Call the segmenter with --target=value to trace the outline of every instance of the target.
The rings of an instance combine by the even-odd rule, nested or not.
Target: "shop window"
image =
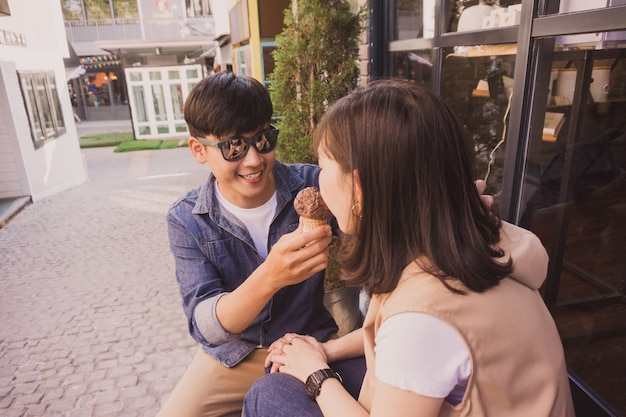
[[[539,96],[535,106],[542,106],[532,115],[543,120],[543,130],[532,131],[527,154],[520,224],[538,235],[550,254],[550,266],[547,280],[542,289],[545,299],[551,310],[562,338],[569,371],[587,384],[603,402],[612,405],[619,415],[626,415],[626,392],[623,388],[626,381],[626,335],[624,331],[626,262],[624,255],[626,240],[626,50],[622,48],[561,51],[557,39],[551,63],[546,63],[544,76],[548,83],[547,94]],[[587,41],[594,37],[607,37],[607,33],[590,33],[578,38]]]
[[[115,13],[115,17],[119,19],[135,19],[139,17],[138,6],[137,1],[121,0],[113,0],[114,11]]]
[[[114,71],[103,71],[87,74],[83,79],[83,87],[87,106],[96,108],[101,107],[106,107],[114,105],[127,105],[126,93],[121,76],[121,71],[116,70]]]
[[[84,0],[85,7],[87,19],[91,20],[108,19],[112,19],[111,7],[108,0]]]
[[[39,148],[45,143],[65,133],[65,126],[61,107],[58,95],[58,91],[53,71],[18,71],[22,93],[30,126],[32,138],[35,148]]]

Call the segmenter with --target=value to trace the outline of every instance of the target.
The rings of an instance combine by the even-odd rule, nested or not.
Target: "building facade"
[[[67,83],[77,115],[87,120],[105,120],[131,118],[136,139],[182,137],[187,131],[182,115],[182,105],[190,87],[213,69],[217,47],[212,11],[208,0],[100,0],[96,1],[74,0],[61,0],[68,39],[79,60],[80,66]]]
[[[63,20],[59,4],[55,2],[42,2],[35,0],[0,0],[0,199],[10,199],[21,198],[36,201],[84,182],[86,178],[77,137],[70,98],[65,85],[66,75],[63,58],[69,58],[69,51],[63,28]],[[36,8],[40,13],[32,14]]]

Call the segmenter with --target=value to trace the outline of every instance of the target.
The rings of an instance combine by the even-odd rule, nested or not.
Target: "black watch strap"
[[[324,381],[329,378],[334,378],[342,382],[341,376],[336,372],[329,368],[321,369],[312,373],[307,379],[305,384],[307,393],[312,400],[316,400],[317,396],[319,395],[321,390],[321,386]]]

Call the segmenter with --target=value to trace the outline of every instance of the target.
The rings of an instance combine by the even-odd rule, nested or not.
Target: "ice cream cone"
[[[327,219],[315,219],[304,217],[302,217],[303,225],[303,230],[305,231],[309,231],[321,226],[327,224]]]

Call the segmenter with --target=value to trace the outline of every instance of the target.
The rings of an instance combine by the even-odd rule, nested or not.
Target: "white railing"
[[[212,16],[206,17],[180,18],[146,19],[106,19],[71,21],[65,21],[66,32],[68,39],[73,42],[81,42],[99,40],[141,39],[148,40],[172,38],[205,37],[215,37],[214,20]]]

